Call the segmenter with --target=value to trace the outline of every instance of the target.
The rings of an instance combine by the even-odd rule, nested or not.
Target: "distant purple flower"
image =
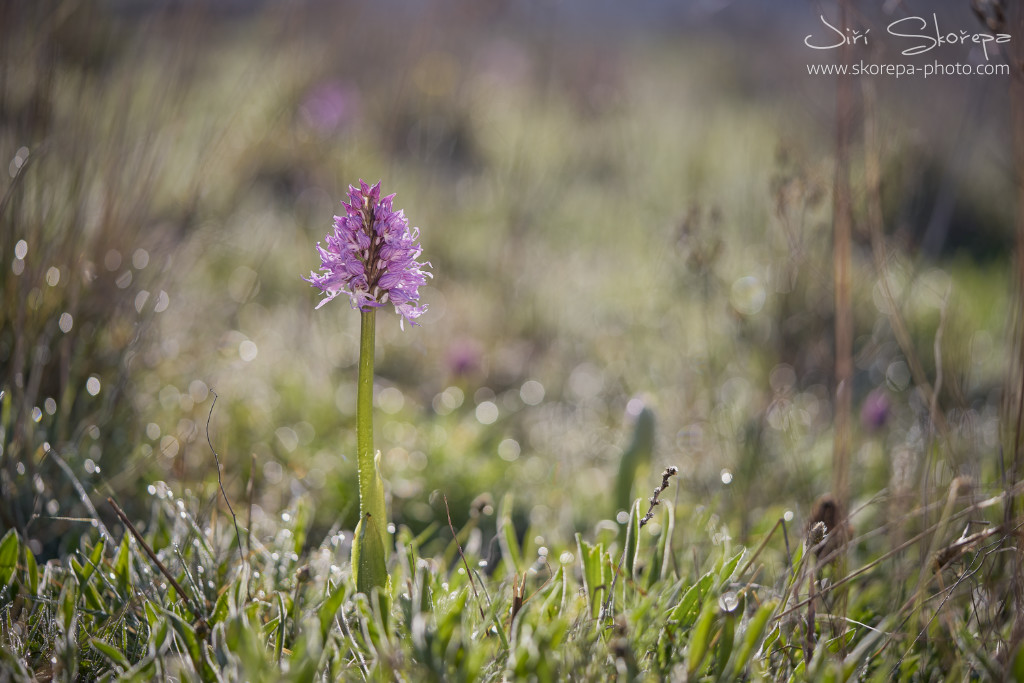
[[[330,133],[344,125],[350,123],[356,118],[360,103],[359,91],[350,85],[334,82],[326,82],[318,85],[308,93],[300,108],[300,113],[307,124],[321,133]]]
[[[421,253],[418,228],[409,228],[404,212],[392,210],[393,194],[380,198],[380,182],[371,187],[361,179],[360,188],[349,186],[349,202],[341,202],[347,214],[334,217],[334,232],[326,236],[326,249],[317,244],[317,250],[321,258],[321,275],[313,272],[307,280],[326,294],[317,309],[338,295],[344,293],[350,298],[352,307],[361,311],[391,303],[402,317],[401,327],[407,319],[411,324],[426,311],[426,305],[418,305],[418,289],[432,274],[423,269],[431,263],[416,261]]]
[[[875,431],[880,429],[885,425],[888,420],[890,409],[890,402],[888,397],[884,390],[880,389],[875,389],[866,397],[861,410],[861,420],[864,427],[871,431]]]
[[[463,339],[455,342],[449,347],[447,355],[447,364],[452,374],[459,376],[471,375],[479,370],[481,366],[482,352],[479,345],[471,339]]]

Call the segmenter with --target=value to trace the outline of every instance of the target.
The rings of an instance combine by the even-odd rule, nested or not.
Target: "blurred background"
[[[803,44],[835,6],[810,2],[483,2],[7,1],[0,7],[0,283],[1,526],[21,529],[37,553],[53,556],[84,532],[108,495],[139,513],[169,486],[217,505],[215,445],[234,509],[258,531],[288,510],[303,509],[320,535],[352,527],[357,515],[354,417],[358,316],[342,299],[314,312],[319,293],[300,279],[320,265],[316,252],[350,183],[380,181],[420,232],[435,277],[421,293],[430,308],[420,326],[402,332],[393,312],[378,315],[375,427],[394,519],[417,530],[444,521],[444,495],[457,525],[504,506],[522,532],[530,525],[565,538],[614,518],[632,497],[647,497],[667,464],[680,467],[675,504],[746,540],[783,517],[800,521],[831,484],[834,413],[832,198],[836,78],[808,75],[807,64],[836,60]],[[854,79],[859,115],[851,164],[855,210],[853,269],[854,366],[851,483],[854,506],[971,477],[980,489],[1000,487],[1000,416],[1009,335],[1014,164],[1009,143],[1008,75]],[[950,30],[985,32],[965,1],[888,4],[856,19],[879,36],[895,17],[932,14]],[[879,63],[979,62],[977,46],[948,46],[911,60],[886,41],[872,40],[863,55]],[[922,377],[934,386],[950,436],[936,449],[918,386]],[[863,179],[873,162],[882,182],[876,192]],[[881,234],[871,234],[869,208],[881,209]],[[893,324],[903,324],[911,345],[900,345]],[[866,526],[887,507],[866,508]]]

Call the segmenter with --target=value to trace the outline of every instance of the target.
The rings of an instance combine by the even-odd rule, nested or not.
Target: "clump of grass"
[[[176,675],[198,679],[292,680],[406,677],[421,680],[553,680],[566,674],[582,680],[739,679],[918,679],[943,671],[996,680],[1017,674],[1024,654],[1000,651],[1014,616],[1001,608],[1001,549],[1019,536],[1019,528],[1000,525],[958,537],[957,526],[973,524],[1003,504],[1006,493],[982,500],[959,488],[951,491],[939,522],[890,551],[852,554],[870,556],[843,576],[829,575],[815,554],[829,542],[822,524],[790,558],[776,527],[753,553],[710,536],[679,544],[680,523],[694,512],[652,505],[637,540],[634,568],[628,573],[611,561],[616,548],[578,534],[575,545],[556,541],[530,555],[511,537],[526,572],[509,556],[484,573],[479,555],[460,546],[457,554],[425,554],[423,548],[439,538],[434,530],[417,536],[400,526],[389,568],[394,582],[386,601],[356,592],[348,555],[351,534],[333,532],[313,547],[303,548],[309,518],[301,501],[272,519],[256,520],[251,551],[240,558],[232,520],[214,514],[208,499],[180,493],[160,481],[151,486],[151,512],[142,524],[121,514],[104,522],[121,539],[86,534],[65,561],[42,564],[13,529],[0,540],[0,661],[16,679],[39,677],[142,680]],[[922,566],[927,570],[894,582],[893,565],[914,560],[930,544],[937,549]],[[885,529],[873,529],[851,539],[852,547],[878,548]],[[835,612],[834,597],[840,586],[849,592],[847,615]],[[614,593],[617,611],[601,619],[600,605]]]

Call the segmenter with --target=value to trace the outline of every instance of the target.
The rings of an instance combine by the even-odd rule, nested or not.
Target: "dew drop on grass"
[[[604,386],[605,380],[602,371],[590,362],[583,362],[571,370],[567,383],[570,391],[577,399],[583,400],[592,399],[599,395]]]
[[[179,448],[179,444],[176,438],[170,435],[165,435],[160,442],[160,451],[163,456],[169,459],[173,458],[177,455]],[[171,497],[170,492],[167,497]]]
[[[525,382],[520,389],[520,397],[524,404],[534,406],[539,404],[543,401],[545,394],[545,387],[538,381],[530,379]]]
[[[498,446],[497,451],[499,457],[508,462],[513,462],[518,459],[521,453],[521,448],[519,443],[515,439],[507,438],[502,441]]]
[[[145,269],[148,265],[150,256],[145,249],[139,248],[135,250],[132,256],[132,266],[138,270]]]
[[[396,529],[395,525],[392,523],[387,524],[387,529],[388,533],[393,534],[395,533]]]
[[[453,386],[449,386],[442,392],[436,395],[432,402],[432,406],[437,414],[442,415],[447,415],[462,405],[465,397],[463,392],[460,388]]]
[[[51,266],[47,271],[45,278],[47,284],[51,287],[55,287],[59,283],[61,274],[60,269],[55,266]]]
[[[43,412],[38,406],[32,408],[31,415],[32,421],[37,423],[41,421],[42,416]]]
[[[258,353],[258,348],[256,344],[250,340],[244,340],[239,345],[239,357],[245,362],[249,362],[255,359]]]
[[[903,361],[895,361],[889,365],[886,371],[886,379],[890,388],[895,391],[903,391],[909,385],[910,379],[910,373],[907,364]]]
[[[27,254],[28,247],[28,243],[23,239],[17,242],[15,248],[15,258],[19,260],[24,260]]]
[[[740,278],[733,283],[730,293],[730,302],[736,311],[747,316],[753,316],[760,312],[764,306],[766,299],[766,291],[759,279],[753,276],[746,276]]]
[[[166,291],[160,290],[154,305],[154,312],[161,313],[169,308],[169,296]]]
[[[206,400],[209,394],[209,389],[205,382],[199,379],[194,379],[189,385],[188,391],[194,402],[200,403]]]
[[[25,262],[19,259],[15,259],[12,263],[12,272],[17,276],[21,275],[24,271],[25,267]]]
[[[49,397],[44,400],[44,408],[46,413],[51,416],[55,414],[57,407],[56,401],[53,398]]]
[[[732,483],[733,479],[733,475],[729,469],[723,469],[720,475],[723,485],[728,485]]]
[[[299,438],[297,433],[292,428],[284,426],[276,428],[275,433],[282,445],[288,452],[292,452],[299,446]]]
[[[377,403],[382,412],[390,415],[394,415],[401,411],[405,402],[405,398],[401,390],[395,387],[386,387],[379,392],[377,396]]]
[[[633,398],[628,401],[626,408],[626,414],[634,418],[640,415],[645,405],[643,400],[639,398]]]
[[[73,317],[69,312],[65,312],[61,314],[58,322],[58,326],[63,333],[69,333],[73,327]]]
[[[481,402],[477,407],[475,413],[476,418],[481,424],[486,425],[492,424],[498,419],[499,411],[496,404],[489,400]]]
[[[728,591],[719,598],[719,605],[722,610],[729,613],[735,611],[739,603],[738,595],[733,591]]]
[[[9,165],[8,171],[11,178],[15,178],[19,173],[29,156],[29,151],[27,147],[22,146],[16,152]]]
[[[94,376],[90,376],[86,383],[86,390],[91,396],[95,396],[99,394],[101,389],[101,383],[98,377]]]
[[[151,484],[147,486],[147,490],[148,494],[152,496],[156,494],[157,491],[155,486]]]
[[[137,294],[135,298],[134,304],[137,312],[141,313],[150,295],[150,293],[146,290],[140,290]]]
[[[564,565],[571,564],[575,560],[573,553],[565,551],[559,556],[559,562]]]

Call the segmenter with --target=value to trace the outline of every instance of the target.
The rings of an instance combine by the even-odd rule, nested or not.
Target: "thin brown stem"
[[[220,491],[232,517],[234,526],[240,559],[244,560],[241,536],[236,515],[225,490],[222,477],[222,468],[218,454],[213,445],[210,435],[210,423],[215,405],[219,397],[217,393],[211,389],[214,399],[209,412],[206,427],[206,435],[209,446],[214,456],[217,468],[217,478]]]
[[[157,568],[169,582],[176,592],[188,605],[190,610],[201,622],[205,622],[196,602],[185,592],[183,588],[166,567],[159,559],[156,554],[124,512],[111,496],[106,499],[119,519],[140,545]]]
[[[639,548],[639,531],[654,517],[654,508],[660,504],[659,496],[668,488],[670,478],[678,474],[678,468],[674,466],[668,466],[662,474],[662,482],[653,492],[652,496],[649,500],[649,508],[644,517],[640,519],[637,528],[637,543]],[[627,535],[622,554],[613,577],[607,599],[601,610],[601,618],[611,619],[614,596],[615,585],[620,574],[630,545],[630,540],[627,526]],[[631,506],[630,518],[633,515]]]
[[[442,494],[445,505],[448,524],[453,535],[453,539],[465,569],[480,612],[481,619],[486,619],[484,611],[478,594],[473,576],[456,533],[451,519],[449,506],[446,495]]]
[[[849,471],[851,400],[853,324],[851,293],[851,238],[853,217],[849,167],[854,111],[853,91],[850,77],[844,74],[837,81],[836,101],[835,166],[833,182],[833,232],[835,367],[836,395],[833,462],[833,494],[839,502],[841,509],[847,509]],[[839,0],[839,25],[845,26],[850,13],[847,0]],[[840,50],[840,60],[845,64],[851,60],[850,46],[845,43]]]

